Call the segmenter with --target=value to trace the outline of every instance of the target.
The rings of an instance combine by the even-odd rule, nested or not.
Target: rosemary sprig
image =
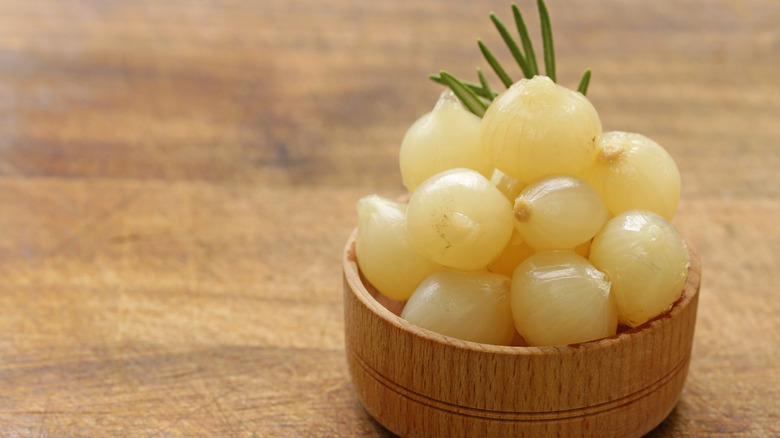
[[[490,18],[523,74],[525,78],[531,78],[536,75],[540,74],[532,42],[519,7],[513,3],[511,7],[520,42],[519,46],[501,20],[492,12]],[[479,83],[468,82],[460,79],[445,71],[429,76],[433,81],[449,87],[470,111],[481,117],[494,98],[499,94],[491,88],[484,76],[481,69],[477,68]],[[543,56],[545,67],[545,74],[556,82],[556,69],[552,30],[549,14],[544,0],[537,0],[543,48]],[[478,46],[483,56],[506,88],[510,87],[514,82],[501,64],[482,40],[478,40]],[[587,69],[582,76],[577,90],[585,96],[590,81],[591,71]]]

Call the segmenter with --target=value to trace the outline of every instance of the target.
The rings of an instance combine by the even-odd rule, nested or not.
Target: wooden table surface
[[[491,10],[510,20],[508,2],[301,0],[108,1],[0,1],[0,435],[6,436],[88,437],[105,436],[388,436],[361,408],[353,394],[346,367],[343,344],[341,250],[356,221],[355,201],[371,192],[393,197],[403,192],[396,160],[401,138],[411,122],[431,108],[441,89],[425,77],[443,68],[473,79],[475,66],[486,68],[475,43],[480,36],[506,61],[507,57],[487,15]],[[585,67],[594,70],[589,93],[606,130],[641,131],[666,147],[678,162],[684,185],[677,223],[700,250],[704,272],[694,350],[688,380],[676,410],[651,436],[780,436],[780,293],[778,286],[780,232],[780,3],[771,0],[659,1],[548,1],[556,36],[559,82],[574,87]],[[538,32],[534,1],[520,0],[532,33]]]

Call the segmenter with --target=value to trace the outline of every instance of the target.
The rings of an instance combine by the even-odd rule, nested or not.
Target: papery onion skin
[[[680,197],[681,185],[681,177],[674,160],[662,146],[644,135],[628,132],[613,131],[602,134],[597,155],[583,173],[583,178],[599,192],[611,213],[615,215],[634,209],[650,210],[671,221],[674,217]]]
[[[536,76],[531,79],[521,79],[494,99],[483,116],[481,134],[482,145],[496,168],[521,181],[529,182],[546,175],[560,173],[579,175],[592,160],[595,154],[602,128],[598,113],[588,99],[580,93],[558,85],[546,76]]]
[[[616,305],[610,290],[610,283],[605,274],[596,269],[587,259],[569,250],[539,252],[528,258],[517,267],[512,278],[511,295],[512,309],[516,328],[528,344],[533,346],[564,345],[590,341],[610,336],[616,333],[618,321]]]
[[[403,183],[410,193],[425,180],[442,171],[454,168],[469,168],[475,170],[487,178],[492,178],[493,166],[480,144],[481,119],[465,109],[451,91],[445,91],[438,100],[435,108],[415,121],[405,134],[400,148],[399,161]]]
[[[511,345],[515,331],[509,300],[509,278],[502,275],[485,272],[465,272],[443,269],[433,273],[423,281],[412,295],[401,313],[401,317],[419,326],[441,334],[468,341],[498,345]]]
[[[357,205],[359,222],[356,240],[356,258],[361,271],[368,281],[380,292],[391,299],[402,301],[408,299],[420,282],[440,266],[424,256],[411,246],[406,231],[406,204],[375,195],[369,195],[359,200]]]
[[[590,250],[589,258],[596,267],[606,273],[612,282],[612,290],[616,300],[620,322],[632,328],[642,324],[667,310],[681,295],[686,281],[690,264],[690,257],[687,245],[673,225],[660,215],[644,210],[630,210],[612,218],[594,238]]]
[[[503,194],[482,175],[472,169],[451,169],[429,178],[411,194],[407,211],[407,230],[411,244],[436,263],[452,268],[464,270],[478,270],[483,268],[501,253],[509,240],[514,226],[510,204]]]

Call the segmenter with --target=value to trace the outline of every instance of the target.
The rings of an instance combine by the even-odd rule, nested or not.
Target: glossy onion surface
[[[586,259],[569,250],[538,252],[521,263],[514,272],[511,288],[511,304],[516,328],[528,344],[533,346],[554,345],[562,345],[585,342],[616,334],[618,319],[615,301],[610,292],[610,283],[606,275],[597,269]]]
[[[535,180],[521,191],[514,204],[515,225],[522,239],[536,249],[571,249],[590,240],[599,230],[608,219],[608,211],[597,191],[580,178],[568,175],[552,175]]]
[[[661,216],[651,212],[642,210],[631,210],[612,218],[594,238],[591,245],[589,258],[596,267],[606,273],[612,282],[612,291],[615,296],[621,323],[633,327],[637,326],[664,312],[680,297],[687,277],[690,260],[687,246],[675,228]]]
[[[406,229],[406,204],[381,197],[377,195],[370,195],[359,200],[357,205],[359,222],[356,243],[356,257],[362,273],[375,288],[390,298],[397,300],[406,300],[424,278],[440,267],[420,253],[410,245]]]
[[[499,345],[510,345],[515,332],[509,301],[509,278],[505,276],[486,272],[463,272],[440,269],[424,280],[408,301],[402,313],[401,317],[419,326],[441,334],[469,341]]]
[[[580,93],[558,85],[546,76],[536,76],[531,79],[521,79],[497,97],[488,108],[482,119],[481,142],[495,167],[518,180],[528,183],[539,177],[562,172],[579,176],[595,154],[602,128],[598,114],[588,99]]]
[[[475,270],[483,268],[503,250],[510,238],[514,226],[510,202],[504,196],[489,180],[474,170],[466,169],[453,169],[433,176],[418,187],[411,195],[407,211],[407,229],[411,243],[421,252],[437,263],[453,268],[465,270]]]
[[[514,202],[516,198],[527,184],[522,182],[511,176],[507,175],[498,169],[494,169],[491,179],[491,183],[495,186],[512,202]]]
[[[481,119],[464,108],[450,90],[442,94],[433,111],[419,118],[408,130],[401,144],[399,162],[404,185],[411,192],[426,179],[442,171],[454,168],[471,168],[489,179],[492,174],[493,166],[480,144]]]
[[[502,274],[511,277],[516,267],[523,261],[535,253],[535,249],[523,241],[516,230],[514,230],[512,236],[502,252],[493,260],[488,264],[487,269],[491,272]]]
[[[681,192],[681,178],[677,167],[673,159],[663,147],[647,137],[640,134],[623,132],[607,132],[602,135],[597,155],[582,177],[591,184],[601,195],[612,214],[616,215],[631,209],[643,209],[653,211],[670,221],[674,216]]]

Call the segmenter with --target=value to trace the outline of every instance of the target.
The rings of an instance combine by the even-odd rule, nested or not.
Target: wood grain
[[[689,368],[701,277],[701,265],[697,252],[690,247],[691,266],[682,296],[669,312],[641,326],[602,340],[570,346],[534,347],[510,347],[470,343],[422,329],[400,318],[393,307],[383,304],[382,296],[359,272],[355,248],[356,231],[347,242],[344,253],[345,344],[350,375],[357,396],[368,412],[391,431],[407,437],[445,436],[456,437],[491,436],[514,436],[639,437],[656,427],[675,408]]]
[[[370,192],[394,197],[403,191],[396,163],[399,141],[412,121],[429,110],[441,90],[425,76],[444,68],[469,78],[482,62],[474,40],[480,36],[506,60],[487,12],[510,16],[506,2],[303,0],[207,0],[202,2],[5,0],[0,21],[0,436],[388,436],[358,405],[347,375],[342,316],[340,251],[356,222],[355,201]],[[561,2],[548,0],[556,38],[560,82],[573,85],[586,67],[594,71],[589,94],[606,128],[642,132],[665,146],[678,162],[684,182],[677,222],[700,251],[704,272],[693,352],[687,382],[676,410],[650,436],[780,436],[780,305],[776,285],[780,235],[780,81],[780,4],[767,0]],[[522,0],[519,7],[533,12],[535,2]],[[539,31],[533,14],[528,15],[530,32]]]

